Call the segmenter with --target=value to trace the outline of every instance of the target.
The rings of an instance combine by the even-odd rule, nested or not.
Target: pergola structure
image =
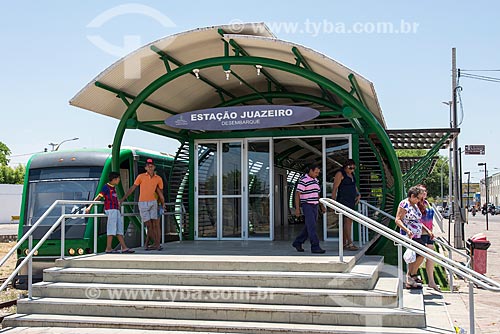
[[[195,141],[231,138],[298,138],[283,143],[276,154],[274,164],[297,171],[301,169],[300,163],[309,159],[321,159],[321,141],[306,138],[340,134],[349,136],[353,159],[359,162],[358,176],[361,193],[366,198],[373,198],[374,188],[379,195],[374,203],[383,210],[394,212],[396,203],[402,198],[405,186],[421,179],[437,151],[446,146],[455,134],[451,129],[418,130],[418,134],[405,130],[388,131],[373,85],[370,81],[336,61],[307,47],[279,39],[262,23],[250,23],[239,26],[218,26],[192,30],[164,38],[144,46],[121,59],[100,74],[88,84],[70,101],[72,105],[115,118],[119,120],[112,147],[114,168],[118,168],[118,154],[124,134],[127,130],[136,129],[176,139],[180,142],[169,184],[169,195],[174,199],[180,198],[188,209],[190,222],[193,226],[195,178]],[[307,106],[320,111],[320,116],[307,122],[280,127],[247,131],[231,131],[211,132],[199,130],[184,130],[167,126],[164,121],[171,116],[195,110],[239,105],[278,105]],[[430,150],[425,159],[413,162],[404,176],[395,149],[410,146],[418,142],[417,148],[425,148]],[[331,179],[333,170],[326,170],[325,177]],[[190,236],[194,234],[192,226]]]

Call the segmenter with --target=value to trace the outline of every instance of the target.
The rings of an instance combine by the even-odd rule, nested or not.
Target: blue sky
[[[448,127],[449,123],[448,107],[440,102],[451,99],[451,47],[457,47],[457,67],[464,69],[500,69],[500,22],[497,17],[500,10],[498,2],[468,1],[291,1],[285,2],[256,0],[249,2],[220,1],[16,1],[2,2],[0,13],[1,50],[0,55],[0,89],[3,120],[0,124],[0,140],[11,147],[13,164],[26,162],[30,154],[50,147],[48,143],[76,137],[80,140],[65,143],[63,148],[104,147],[112,142],[117,120],[69,106],[68,101],[87,83],[119,58],[104,51],[92,44],[87,37],[96,33],[115,45],[122,45],[124,35],[138,35],[142,44],[189,29],[233,22],[265,22],[274,29],[277,36],[315,49],[348,66],[374,83],[387,124],[390,129]],[[500,166],[499,122],[500,84],[463,78],[461,82],[464,113],[459,140],[462,147],[467,144],[486,144],[486,156],[463,156],[463,170],[472,172],[472,180],[477,182],[481,176],[476,163],[486,161],[491,174]],[[88,24],[101,13],[116,6],[132,3],[146,5],[158,10],[175,24],[171,27],[163,27],[147,16],[130,14],[117,17],[98,28],[88,28]],[[125,136],[124,144],[174,153],[176,142],[130,130]],[[403,34],[369,32],[371,25],[388,21],[398,28],[402,22],[418,25],[414,32]],[[358,22],[368,31],[350,34],[328,31],[328,24],[350,28]],[[297,33],[286,32],[285,26],[299,28]],[[499,71],[479,74],[500,77]]]

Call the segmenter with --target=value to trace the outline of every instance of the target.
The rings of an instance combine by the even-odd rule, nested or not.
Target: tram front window
[[[74,178],[77,174],[75,170],[67,171],[59,171],[57,174],[59,177],[66,174],[70,174],[71,179],[59,179],[53,178],[56,174],[44,173],[30,173],[28,200],[27,221],[27,225],[33,225],[46,211],[56,200],[71,200],[75,201],[88,200],[92,200],[96,191],[99,180],[88,168],[79,175],[82,179]],[[60,216],[62,212],[62,206],[57,206],[51,212],[47,218],[43,220],[42,225],[52,225]],[[85,219],[67,219],[65,224],[85,224]],[[65,205],[65,212],[70,213],[74,205]]]

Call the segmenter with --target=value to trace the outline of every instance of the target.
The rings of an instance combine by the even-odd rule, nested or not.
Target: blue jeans
[[[301,204],[302,210],[305,217],[305,224],[300,234],[296,238],[293,244],[296,245],[301,245],[309,238],[311,245],[311,250],[320,249],[319,243],[319,239],[316,232],[316,225],[318,217],[318,204]]]

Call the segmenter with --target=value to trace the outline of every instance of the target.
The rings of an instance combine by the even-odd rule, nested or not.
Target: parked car
[[[442,213],[443,218],[448,219],[450,218],[450,211],[449,207],[448,207],[444,208],[444,209]]]
[[[500,214],[500,206],[495,206],[495,214]]]

